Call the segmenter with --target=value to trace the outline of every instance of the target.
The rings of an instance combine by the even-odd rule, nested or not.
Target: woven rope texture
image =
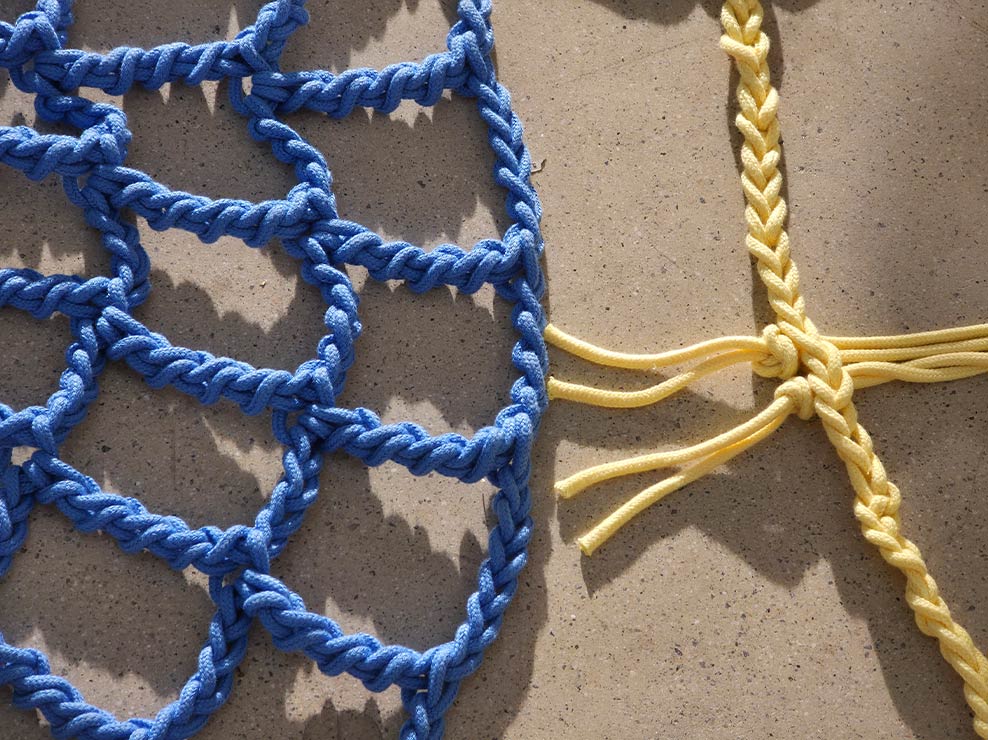
[[[0,304],[27,311],[40,320],[58,313],[69,318],[73,338],[56,392],[42,404],[18,410],[0,404],[0,575],[6,572],[26,537],[30,511],[37,504],[55,505],[83,532],[100,531],[115,538],[125,552],[150,551],[176,569],[195,568],[208,575],[215,611],[195,670],[174,701],[151,718],[119,719],[87,702],[66,679],[53,675],[43,654],[0,641],[0,684],[11,686],[16,706],[42,712],[55,737],[89,740],[174,740],[194,735],[229,697],[251,624],[259,621],[282,650],[305,653],[326,675],[352,674],[374,692],[398,685],[408,717],[400,733],[404,740],[441,738],[445,716],[463,679],[478,668],[485,650],[496,637],[524,566],[531,529],[529,479],[531,445],[547,402],[539,200],[529,181],[531,163],[508,92],[495,77],[490,0],[462,0],[444,52],[377,70],[284,72],[279,57],[293,31],[308,20],[301,0],[277,0],[262,7],[255,22],[231,40],[197,45],[170,43],[150,49],[118,48],[104,54],[65,48],[72,0],[40,0],[34,10],[0,26],[0,62],[17,88],[33,95],[39,118],[71,128],[79,135],[43,134],[29,127],[0,127],[0,161],[34,179],[57,177],[111,255],[110,276],[43,275],[28,269],[0,269]],[[330,618],[307,610],[301,598],[269,571],[317,497],[322,456],[341,449],[370,465],[396,461],[417,475],[435,472],[467,483],[487,479],[495,486],[488,557],[480,566],[476,591],[467,599],[465,619],[451,640],[421,652],[361,634],[348,634]],[[108,361],[124,361],[156,389],[171,385],[206,404],[231,400],[247,414],[271,414],[273,434],[284,447],[284,472],[251,526],[193,528],[176,517],[149,511],[139,500],[109,492],[59,458],[60,445],[98,395],[97,378]],[[322,155],[278,117],[304,108],[342,118],[358,107],[389,113],[405,100],[432,107],[448,92],[475,99],[495,155],[494,180],[505,189],[510,226],[501,238],[484,240],[468,249],[446,244],[430,251],[404,242],[391,242],[337,213],[330,172]],[[342,266],[364,267],[375,280],[401,280],[414,292],[449,286],[469,294],[488,284],[513,305],[512,320],[519,336],[511,357],[519,375],[511,390],[511,403],[474,436],[432,435],[414,422],[383,424],[371,410],[335,405],[361,333],[357,297]],[[252,367],[248,363],[174,345],[132,315],[149,294],[149,260],[128,217],[136,214],[156,230],[183,228],[207,243],[227,234],[258,248],[278,239],[325,301],[327,330],[313,358],[292,371]],[[208,80],[228,80],[232,106],[246,119],[249,134],[294,168],[298,182],[283,199],[260,202],[210,198],[169,189],[145,173],[124,166],[131,134],[120,108],[82,98],[78,90],[90,87],[118,97],[137,85],[153,90],[170,83],[197,85]],[[22,465],[11,462],[14,447],[27,447],[31,455]]]

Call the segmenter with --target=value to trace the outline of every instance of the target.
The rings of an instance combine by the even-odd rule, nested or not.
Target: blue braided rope
[[[119,48],[103,54],[63,48],[72,0],[39,0],[36,9],[0,26],[0,62],[18,88],[33,95],[39,117],[75,128],[78,136],[42,134],[28,127],[0,127],[0,161],[34,179],[60,177],[68,200],[81,209],[111,255],[110,276],[43,275],[30,269],[0,269],[0,305],[24,310],[39,319],[61,314],[69,317],[72,337],[58,389],[44,404],[17,410],[0,403],[0,576],[27,537],[28,516],[35,505],[54,505],[82,531],[112,535],[125,552],[149,551],[177,569],[193,567],[209,576],[209,594],[216,607],[196,668],[176,700],[152,718],[120,720],[92,705],[67,680],[53,675],[43,654],[0,641],[0,683],[11,686],[16,707],[41,710],[55,737],[94,740],[174,740],[194,735],[229,697],[251,623],[260,622],[282,650],[305,653],[328,675],[350,673],[375,692],[397,685],[409,716],[401,731],[402,740],[432,740],[442,737],[445,717],[463,679],[476,670],[497,633],[526,561],[530,532],[530,448],[546,404],[542,298],[540,203],[529,179],[531,161],[508,92],[497,80],[492,58],[491,0],[462,0],[443,53],[374,70],[282,72],[277,63],[290,34],[308,19],[301,0],[275,0],[262,7],[255,22],[230,41],[193,45],[178,42],[149,49]],[[314,613],[270,569],[318,495],[320,469],[326,451],[343,450],[372,466],[394,460],[419,476],[435,471],[468,483],[486,478],[498,489],[491,505],[496,520],[463,623],[449,641],[421,652],[361,634],[349,634],[325,615]],[[284,447],[282,476],[251,525],[189,527],[181,518],[149,511],[139,500],[102,490],[97,483],[59,458],[59,447],[98,394],[98,377],[107,362],[123,360],[153,387],[173,386],[206,404],[227,399],[249,414],[271,413],[273,435]],[[342,118],[358,107],[391,112],[404,100],[431,107],[448,91],[476,99],[496,160],[493,179],[505,189],[510,228],[467,249],[448,243],[430,251],[405,242],[387,242],[368,228],[339,216],[325,158],[277,116],[305,108]],[[340,265],[362,266],[377,280],[403,280],[413,292],[446,285],[471,293],[488,284],[513,305],[512,320],[519,336],[511,357],[519,375],[511,389],[511,403],[472,437],[449,433],[434,436],[412,421],[386,425],[369,409],[336,406],[361,333],[357,297]],[[150,261],[125,213],[135,213],[155,229],[183,228],[207,243],[228,235],[258,247],[278,238],[326,302],[326,332],[311,358],[293,371],[255,367],[245,362],[175,345],[137,320],[132,311],[148,297]],[[232,106],[247,119],[249,134],[294,168],[298,184],[282,199],[257,203],[178,192],[125,164],[131,133],[122,110],[81,97],[77,90],[91,87],[119,96],[138,84],[153,89],[174,81],[189,85],[228,79]],[[15,445],[35,450],[21,466],[11,463]]]

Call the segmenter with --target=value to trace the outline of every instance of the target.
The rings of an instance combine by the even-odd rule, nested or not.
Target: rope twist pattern
[[[401,731],[402,740],[435,740],[443,735],[444,719],[462,680],[475,671],[497,634],[525,562],[531,533],[529,477],[531,445],[547,402],[539,200],[530,182],[531,161],[508,91],[498,82],[494,67],[490,0],[460,0],[445,51],[418,63],[408,61],[377,70],[282,72],[277,61],[292,32],[308,20],[301,0],[274,0],[261,8],[255,22],[231,40],[204,44],[170,43],[151,49],[121,47],[104,54],[65,48],[72,0],[39,0],[35,9],[0,27],[0,62],[18,88],[33,95],[39,118],[77,128],[79,135],[43,134],[26,126],[0,127],[0,161],[34,179],[56,176],[111,255],[110,276],[44,275],[29,269],[0,269],[0,305],[23,310],[40,319],[59,314],[69,317],[73,338],[57,390],[44,404],[16,410],[0,403],[0,575],[5,574],[27,535],[29,515],[35,505],[55,505],[83,532],[106,532],[127,552],[149,551],[177,569],[196,568],[209,576],[209,591],[216,608],[196,670],[172,703],[152,717],[121,720],[92,705],[66,679],[53,675],[43,654],[0,641],[0,684],[11,686],[16,707],[41,711],[56,737],[89,740],[176,740],[194,735],[229,697],[251,623],[262,623],[280,649],[307,654],[328,676],[348,672],[376,692],[397,685],[409,716]],[[487,478],[498,490],[491,502],[490,548],[453,639],[422,652],[345,631],[328,617],[308,611],[301,598],[269,571],[317,497],[323,455],[339,448],[374,466],[392,460],[420,476],[434,471],[468,483]],[[59,458],[59,447],[98,394],[97,379],[107,362],[123,360],[155,388],[172,386],[208,405],[225,398],[249,414],[270,413],[274,437],[284,446],[283,475],[251,525],[191,527],[179,518],[149,511],[139,500],[107,491]],[[429,251],[404,242],[390,242],[337,213],[330,172],[322,155],[277,116],[306,108],[342,118],[359,106],[389,112],[405,101],[432,106],[447,92],[476,99],[495,157],[494,180],[504,188],[511,225],[500,239],[485,239],[469,249],[447,244]],[[449,433],[434,436],[412,421],[386,425],[369,409],[336,406],[361,332],[357,298],[343,265],[365,268],[375,279],[404,281],[413,292],[449,285],[469,294],[488,284],[515,307],[511,318],[519,336],[511,357],[519,375],[511,390],[511,403],[472,437]],[[205,243],[230,235],[258,248],[278,238],[326,303],[326,332],[311,358],[293,371],[255,367],[245,362],[179,346],[140,323],[132,311],[148,297],[150,262],[126,213],[141,216],[154,229],[184,228]],[[252,138],[269,144],[276,158],[293,166],[298,182],[283,199],[258,202],[211,198],[170,189],[149,175],[124,166],[131,134],[121,109],[79,96],[82,87],[120,96],[138,84],[152,90],[170,83],[197,85],[207,80],[229,80],[231,105],[246,118]],[[18,445],[34,450],[25,464],[12,464],[12,449]]]

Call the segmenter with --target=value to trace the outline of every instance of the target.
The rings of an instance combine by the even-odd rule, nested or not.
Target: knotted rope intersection
[[[72,0],[39,0],[35,9],[0,27],[0,62],[18,88],[33,95],[39,118],[78,129],[80,135],[44,134],[26,126],[0,127],[0,161],[34,179],[55,175],[112,256],[109,276],[42,275],[29,269],[0,269],[0,305],[25,310],[41,320],[59,313],[69,317],[73,339],[56,392],[43,404],[19,410],[0,404],[0,575],[5,574],[26,537],[30,512],[36,504],[55,504],[82,532],[101,531],[115,538],[127,553],[148,550],[178,570],[192,566],[209,576],[209,593],[217,608],[195,670],[174,701],[151,718],[119,719],[87,702],[68,681],[52,674],[42,653],[0,641],[0,685],[11,686],[15,706],[42,712],[55,737],[88,740],[176,740],[194,735],[228,699],[252,622],[259,621],[282,650],[305,653],[329,676],[348,672],[376,692],[397,684],[409,716],[400,733],[403,740],[435,740],[443,735],[444,719],[462,680],[476,670],[497,633],[525,562],[531,532],[529,478],[531,445],[547,401],[539,201],[529,181],[531,162],[508,91],[498,82],[492,57],[491,0],[460,0],[445,51],[418,62],[403,62],[378,70],[282,72],[277,61],[292,32],[307,21],[303,0],[275,0],[262,7],[255,22],[231,40],[202,44],[171,43],[150,49],[119,48],[103,54],[65,47]],[[467,599],[465,619],[451,640],[421,652],[362,634],[348,634],[330,618],[308,611],[301,598],[269,571],[319,493],[319,474],[325,452],[342,449],[372,466],[393,460],[420,476],[434,471],[469,483],[486,478],[495,486],[488,558],[480,565],[477,590]],[[273,434],[284,446],[283,475],[251,525],[191,527],[179,518],[151,512],[138,500],[107,491],[59,458],[59,446],[97,396],[97,377],[108,361],[124,360],[154,387],[172,386],[204,402],[233,401],[247,414],[271,413]],[[505,190],[510,226],[501,238],[483,240],[468,250],[450,244],[428,251],[405,242],[390,242],[337,213],[330,172],[322,155],[278,117],[304,108],[343,118],[358,106],[389,113],[405,100],[432,107],[448,92],[476,99],[495,157],[494,178]],[[518,339],[511,358],[520,375],[511,388],[511,403],[474,436],[431,434],[412,421],[386,425],[369,409],[335,405],[361,333],[357,298],[342,265],[365,268],[374,279],[404,281],[413,292],[449,285],[470,294],[488,283],[510,304]],[[183,228],[208,243],[229,234],[256,248],[277,239],[300,264],[301,274],[325,299],[327,331],[311,358],[293,371],[266,368],[177,346],[139,322],[132,311],[148,297],[150,262],[127,213],[144,218],[153,229]],[[299,183],[282,199],[259,202],[212,198],[170,189],[145,173],[124,166],[131,134],[121,109],[79,96],[80,87],[121,95],[138,84],[148,89],[229,79],[230,99],[256,141],[269,143],[276,158],[293,166]],[[13,447],[33,449],[25,464],[12,464]]]
[[[939,640],[942,655],[963,679],[965,697],[974,714],[974,729],[981,738],[988,738],[988,662],[964,628],[954,620],[916,545],[901,533],[899,489],[888,478],[867,431],[861,426],[852,398],[855,389],[892,381],[937,382],[969,377],[988,371],[988,324],[908,335],[852,338],[823,336],[808,316],[785,227],[787,208],[782,196],[781,151],[777,111],[780,97],[771,83],[768,61],[769,39],[762,29],[763,11],[759,0],[727,0],[722,7],[722,48],[730,55],[739,74],[737,127],[743,135],[741,180],[746,200],[747,244],[777,320],[756,337],[723,337],[661,354],[635,355],[608,351],[577,339],[549,324],[545,333],[547,342],[589,361],[606,366],[649,371],[695,361],[691,368],[651,388],[633,392],[609,391],[548,379],[549,397],[615,408],[644,406],[662,400],[700,378],[737,363],[750,362],[758,375],[780,380],[773,402],[750,420],[714,438],[688,448],[646,455],[587,469],[557,483],[556,490],[564,499],[609,478],[682,465],[681,471],[639,493],[577,541],[588,556],[638,513],[690,482],[696,480],[771,434],[793,413],[806,420],[817,416],[847,469],[855,493],[854,512],[866,539],[906,577],[906,599],[922,632]]]

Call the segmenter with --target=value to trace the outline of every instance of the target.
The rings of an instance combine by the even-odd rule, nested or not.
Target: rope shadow
[[[138,704],[147,714],[149,699],[158,709],[166,703],[165,694],[176,691],[196,669],[196,657],[208,635],[207,628],[214,609],[204,589],[148,554],[126,555],[108,538],[77,533],[61,513],[48,509],[32,513],[28,539],[0,586],[0,620],[5,638],[20,645],[44,647],[53,661],[53,670],[78,678],[87,697],[112,711],[126,712]],[[7,705],[0,708],[0,721],[6,729],[9,715],[22,712]],[[113,672],[113,681],[106,681],[104,670]]]
[[[0,200],[7,212],[25,216],[18,224],[9,224],[0,240],[0,264],[6,267],[25,267],[47,271],[90,276],[109,273],[109,259],[101,244],[98,233],[88,228],[82,213],[68,202],[59,180],[52,177],[39,182],[33,182],[16,173],[6,173],[0,180]],[[13,126],[25,123],[23,116],[16,112],[13,116]],[[7,109],[6,101],[0,99],[0,112]]]
[[[67,47],[72,48],[85,48],[104,52],[119,46],[148,48],[175,41],[184,41],[193,44],[232,38],[255,18],[264,0],[225,0],[221,3],[204,5],[194,0],[176,0],[166,3],[159,3],[152,0],[134,0],[127,3],[127,13],[121,13],[119,4],[111,0],[93,0],[86,3],[79,3],[73,8],[74,22],[69,28]],[[113,23],[105,22],[112,17]]]
[[[723,0],[668,0],[659,4],[648,0],[593,0],[593,1],[629,19],[642,19],[663,25],[670,25],[680,23],[690,15],[695,7],[699,7],[709,16],[714,19],[719,18]],[[770,6],[780,6],[788,12],[799,12],[808,9],[821,0],[773,0]],[[770,12],[766,7],[766,15]]]
[[[122,105],[133,133],[133,140],[129,148],[128,165],[147,171],[154,178],[174,188],[215,198],[241,198],[255,202],[270,199],[283,198],[296,183],[292,168],[278,160],[268,146],[254,141],[248,133],[246,120],[233,110],[228,98],[228,82],[204,84],[195,87],[173,84],[162,90],[133,89],[123,96]]]
[[[422,57],[443,50],[447,30],[457,19],[457,0],[370,0],[344,9],[331,0],[314,0],[306,5],[311,18],[310,23],[295,34],[284,55],[282,65],[285,70],[324,69],[337,72],[352,66],[384,66],[402,59]],[[383,57],[372,49],[395,32],[398,36],[398,45],[390,40]],[[375,58],[365,61],[369,55]],[[421,21],[416,16],[425,16]]]
[[[487,143],[487,128],[478,115],[474,101],[455,97],[443,100],[428,110],[407,105],[390,115],[358,111],[339,121],[311,111],[291,115],[286,120],[324,154],[332,169],[341,217],[353,219],[389,238],[404,240],[427,247],[451,240],[468,247],[474,240],[500,235],[506,227],[503,192],[490,182],[494,156]]]

